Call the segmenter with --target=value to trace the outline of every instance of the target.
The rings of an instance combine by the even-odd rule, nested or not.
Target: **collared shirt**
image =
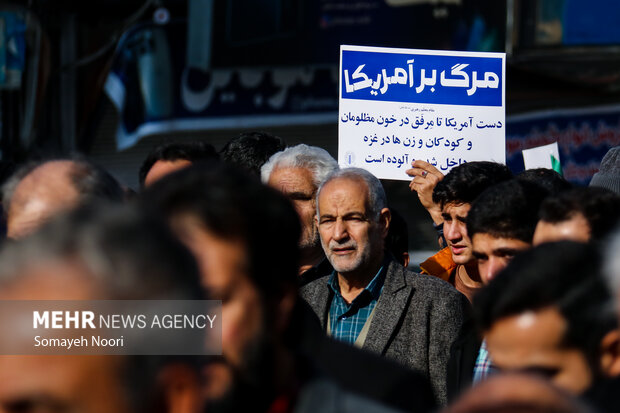
[[[336,339],[350,344],[354,344],[363,327],[376,305],[384,286],[385,276],[384,266],[382,266],[374,277],[359,295],[349,305],[341,295],[336,271],[333,272],[327,284],[334,294],[329,311],[331,336]]]
[[[485,379],[494,372],[497,370],[493,365],[488,351],[486,345],[486,340],[483,340],[475,364],[474,369],[473,384],[476,384],[481,381]]]

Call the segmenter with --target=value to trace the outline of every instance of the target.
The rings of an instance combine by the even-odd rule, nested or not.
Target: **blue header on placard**
[[[343,99],[358,99],[380,101],[485,106],[502,106],[503,99],[502,57],[475,57],[375,52],[343,50],[342,55],[341,91]]]

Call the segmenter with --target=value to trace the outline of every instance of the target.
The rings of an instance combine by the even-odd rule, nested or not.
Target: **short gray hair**
[[[323,182],[330,174],[338,169],[338,163],[327,151],[319,147],[302,144],[287,148],[283,151],[275,153],[261,168],[261,178],[264,183],[268,182],[271,174],[274,169],[283,168],[306,168],[310,170],[313,176],[313,183],[318,189]]]
[[[607,246],[605,252],[603,266],[604,264],[603,271],[616,303],[616,308],[620,311],[620,231],[620,227],[618,227],[610,238]]]
[[[364,169],[351,167],[337,170],[330,174],[320,186],[316,196],[317,216],[320,216],[319,209],[319,199],[320,193],[324,186],[331,181],[338,179],[346,179],[362,181],[366,184],[369,194],[368,205],[370,215],[376,219],[378,218],[382,209],[387,208],[387,198],[383,187],[379,179],[371,173]]]

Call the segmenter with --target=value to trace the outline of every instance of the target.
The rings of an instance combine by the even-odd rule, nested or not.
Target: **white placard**
[[[559,162],[560,160],[558,143],[554,141],[554,143],[525,150],[522,151],[524,161],[525,169],[546,168],[553,169],[551,157],[552,155]]]
[[[341,167],[360,167],[368,170],[381,179],[411,180],[405,173],[415,159],[427,160],[445,173],[456,166],[469,161],[486,160],[505,163],[505,53],[462,52],[383,48],[354,46],[341,46],[340,64],[339,145],[338,159]]]

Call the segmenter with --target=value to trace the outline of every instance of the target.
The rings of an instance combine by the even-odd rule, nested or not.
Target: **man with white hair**
[[[323,249],[334,270],[302,288],[301,295],[313,309],[326,332],[334,338],[385,356],[422,373],[430,379],[436,398],[441,405],[447,403],[446,370],[451,347],[464,321],[468,303],[467,299],[448,284],[436,278],[411,272],[398,263],[392,255],[384,252],[384,241],[387,235],[391,219],[384,190],[379,180],[366,170],[348,167],[332,173],[321,186],[317,195],[317,224]]]
[[[271,156],[261,169],[261,177],[263,182],[285,194],[293,202],[302,224],[302,234],[299,244],[301,252],[299,273],[302,285],[312,281],[319,276],[321,272],[330,270],[321,247],[317,228],[314,221],[316,206],[316,194],[319,187],[328,175],[339,168],[335,159],[326,151],[322,148],[301,144],[286,149]]]

